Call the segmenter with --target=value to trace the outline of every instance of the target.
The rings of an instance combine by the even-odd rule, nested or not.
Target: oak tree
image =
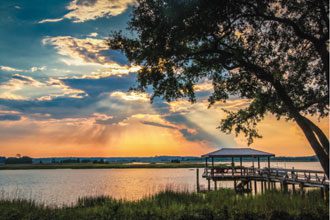
[[[268,112],[279,118],[295,121],[301,129],[318,157],[325,172],[329,175],[329,140],[323,131],[307,117],[315,115],[321,118],[328,116],[329,98],[329,0],[289,0],[285,1],[269,0],[224,0],[220,1],[204,0],[138,0],[138,4],[134,7],[128,28],[132,33],[130,37],[122,32],[113,33],[108,40],[110,48],[123,51],[131,62],[143,66],[138,73],[138,89],[142,91],[151,86],[153,90],[153,97],[159,96],[168,101],[186,97],[192,102],[196,101],[194,86],[205,79],[211,80],[213,87],[213,91],[209,98],[210,105],[234,96],[249,99],[250,103],[247,107],[235,112],[228,112],[227,118],[222,120],[219,127],[224,132],[244,133],[250,143],[259,135],[255,127]]]

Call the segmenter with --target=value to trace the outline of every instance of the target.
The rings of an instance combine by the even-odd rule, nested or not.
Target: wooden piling
[[[199,170],[197,167],[196,172],[196,188],[197,192],[200,192],[199,175]]]
[[[304,195],[304,184],[302,183],[299,184],[300,190],[300,194],[303,195]]]
[[[257,182],[258,181],[254,180],[254,189],[256,195],[257,193]]]
[[[329,186],[324,186],[325,190],[324,188],[325,194],[325,198],[328,203],[329,199]]]
[[[320,190],[321,197],[324,201],[325,197],[325,192],[323,187],[321,187]]]
[[[217,181],[214,181],[214,190],[217,190]]]
[[[208,179],[208,191],[212,190],[211,189],[210,183],[210,179]]]
[[[283,184],[283,188],[284,192],[288,192],[288,185],[286,181],[284,181]]]

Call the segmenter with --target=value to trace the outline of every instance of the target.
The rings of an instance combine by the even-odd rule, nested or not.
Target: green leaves
[[[138,90],[143,91],[151,86],[153,90],[153,97],[161,97],[168,101],[187,97],[192,102],[196,101],[194,86],[204,80],[212,80],[214,91],[208,99],[211,105],[234,96],[251,100],[251,104],[248,108],[235,112],[228,113],[228,118],[221,121],[220,129],[225,132],[243,133],[251,144],[254,138],[260,137],[255,129],[256,124],[261,120],[266,112],[273,114],[278,118],[284,117],[289,120],[293,119],[292,111],[297,111],[301,114],[316,114],[323,118],[328,115],[328,66],[322,57],[328,53],[326,45],[329,41],[328,20],[328,5],[322,2],[300,1],[293,0],[285,1],[275,1],[228,0],[224,1],[198,0],[187,1],[161,0],[140,0],[134,10],[129,27],[135,37],[130,39],[122,33],[113,33],[108,41],[111,48],[123,51],[131,62],[143,67],[138,73]]]

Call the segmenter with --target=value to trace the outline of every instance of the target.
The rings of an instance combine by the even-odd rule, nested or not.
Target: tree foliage
[[[221,121],[219,128],[225,132],[244,133],[250,143],[259,136],[255,126],[268,112],[279,118],[297,121],[321,162],[323,167],[328,174],[329,152],[329,141],[325,134],[312,122],[306,117],[307,115],[328,116],[329,82],[329,52],[328,48],[329,38],[329,1],[299,0],[278,1],[274,0],[225,0],[221,1],[201,0],[139,0],[133,11],[129,26],[134,36],[130,38],[119,32],[112,35],[109,40],[110,47],[124,52],[132,63],[143,66],[138,75],[138,89],[144,92],[150,85],[153,89],[153,97],[160,96],[169,101],[186,97],[192,102],[196,101],[194,86],[205,79],[212,81],[214,91],[209,98],[210,105],[227,99],[233,96],[250,99],[249,106],[236,112],[228,112],[227,118]]]

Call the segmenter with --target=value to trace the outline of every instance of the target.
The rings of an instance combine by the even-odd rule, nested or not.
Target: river
[[[106,195],[119,199],[135,200],[158,192],[167,188],[177,190],[196,191],[196,169],[179,168],[177,169],[72,169],[40,170],[0,170],[0,199],[29,199],[46,205],[55,206],[70,205],[75,203],[79,197]],[[321,165],[317,162],[272,162],[272,167],[292,168],[301,169],[321,170]],[[232,183],[228,182],[219,184],[220,187],[232,187]],[[205,180],[200,177],[201,188],[205,188],[207,184]],[[245,165],[251,166],[251,164],[247,163]],[[199,169],[201,174],[203,169]]]

